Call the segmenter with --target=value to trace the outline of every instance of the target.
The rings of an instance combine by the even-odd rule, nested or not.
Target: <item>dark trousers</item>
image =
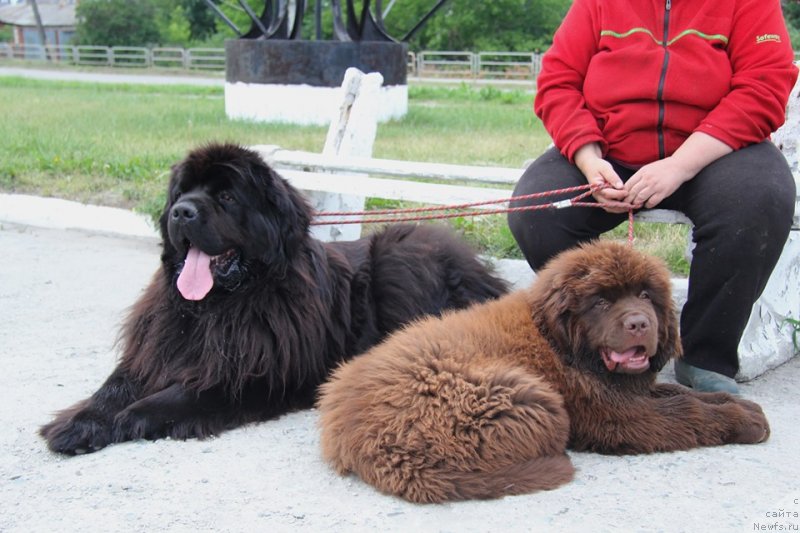
[[[688,295],[680,320],[684,359],[688,364],[732,377],[738,372],[738,345],[754,304],[762,292],[783,248],[791,227],[795,201],[795,184],[790,170],[782,154],[771,142],[763,142],[731,153],[710,164],[657,207],[682,212],[692,220],[695,246],[690,269]],[[554,255],[579,243],[593,239],[627,220],[627,214],[613,214],[592,206],[512,212],[508,218],[511,231],[531,267],[537,271]],[[514,190],[516,196],[586,184],[586,178],[553,147],[537,159],[527,168]],[[613,166],[623,181],[627,181],[635,171],[618,165]],[[512,202],[512,206],[527,205],[530,201]]]

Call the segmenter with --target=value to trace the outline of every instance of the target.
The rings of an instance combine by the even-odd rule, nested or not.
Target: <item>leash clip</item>
[[[566,199],[561,201],[553,202],[552,204],[554,208],[559,209],[568,207],[572,206],[572,200],[570,199]]]

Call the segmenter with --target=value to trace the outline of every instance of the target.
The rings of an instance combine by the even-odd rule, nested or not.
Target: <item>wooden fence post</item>
[[[349,68],[345,73],[342,89],[342,102],[331,122],[322,154],[328,156],[346,156],[371,157],[377,129],[379,94],[383,79],[380,73],[365,74],[356,68]],[[320,191],[305,191],[316,211],[342,211],[351,212],[364,210],[365,200],[364,195],[331,193]],[[313,226],[311,232],[317,238],[324,241],[353,240],[361,236],[361,224],[336,225]],[[339,179],[346,180],[348,175],[340,172],[332,172],[331,180]]]

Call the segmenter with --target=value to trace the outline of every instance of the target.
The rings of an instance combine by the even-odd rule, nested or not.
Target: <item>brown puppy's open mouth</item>
[[[182,296],[188,300],[201,300],[212,290],[214,283],[214,275],[225,276],[238,262],[239,254],[235,249],[231,249],[219,255],[211,256],[194,246],[190,246],[185,260],[177,281],[177,287]]]
[[[603,361],[609,371],[623,373],[642,373],[650,367],[649,356],[644,346],[639,345],[631,347],[621,353],[608,347],[602,348],[600,351]]]

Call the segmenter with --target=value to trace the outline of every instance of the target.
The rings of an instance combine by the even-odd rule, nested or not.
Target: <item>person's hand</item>
[[[682,184],[690,180],[707,165],[732,151],[732,148],[721,141],[707,134],[700,132],[696,132],[691,134],[675,152],[670,156],[643,166],[627,181],[624,187],[626,195],[623,201],[631,204],[637,209],[642,207],[655,208],[666,198],[673,194]]]
[[[694,176],[694,172],[683,165],[672,156],[650,163],[640,168],[628,181],[624,186],[625,196],[623,201],[628,203],[636,209],[643,208],[655,208],[666,198],[673,194],[680,186]]]
[[[626,199],[629,193],[624,187],[622,180],[614,170],[610,162],[602,158],[600,147],[594,142],[581,147],[575,154],[574,159],[576,165],[586,178],[588,183],[593,187],[603,187],[594,191],[593,196],[605,211],[612,213],[624,213],[633,207]]]

